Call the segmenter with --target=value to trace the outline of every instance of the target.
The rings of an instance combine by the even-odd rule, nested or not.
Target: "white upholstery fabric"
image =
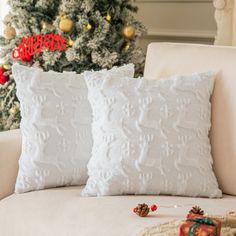
[[[229,210],[236,210],[236,197],[226,196],[222,199],[212,199],[157,196],[129,196],[94,198],[80,198],[81,188],[74,187],[46,190],[19,195],[13,195],[0,201],[0,236],[103,236],[130,236],[135,235],[145,227],[169,221],[178,218],[185,218],[187,211],[194,205],[199,205],[209,213],[216,214],[224,214]],[[154,79],[158,76],[163,76],[179,73],[191,73],[196,70],[205,71],[211,69],[221,69],[215,95],[213,101],[220,106],[214,109],[214,129],[213,150],[215,158],[217,173],[224,191],[236,194],[235,175],[235,124],[235,97],[236,69],[235,65],[236,55],[236,49],[230,48],[202,46],[196,45],[180,45],[152,44],[149,51],[146,69],[146,75]],[[0,171],[1,176],[0,181],[6,188],[0,190],[1,197],[13,192],[13,183],[17,173],[17,163],[20,153],[20,138],[19,131],[14,132],[6,132],[0,133]],[[159,215],[154,215],[147,218],[140,218],[133,214],[132,210],[135,205],[144,202],[149,204],[156,203],[160,205],[172,206],[176,204],[184,205],[184,207],[176,208],[159,208]],[[11,159],[6,161],[7,157]]]
[[[13,193],[14,191],[16,179],[18,171],[18,161],[20,156],[21,150],[21,135],[20,130],[13,130],[5,132],[0,132],[0,200],[5,197]]]
[[[0,202],[0,235],[3,236],[132,236],[136,235],[146,227],[169,221],[176,219],[185,219],[187,213],[193,205],[200,205],[207,213],[216,214],[224,214],[229,210],[236,210],[236,197],[226,196],[222,199],[187,198],[181,197],[157,196],[125,196],[113,197],[91,198],[84,198],[80,196],[81,187],[71,187],[69,188],[64,188],[45,190],[18,195],[13,195],[5,199]],[[152,214],[146,218],[141,218],[135,215],[132,210],[137,204],[145,202],[150,205],[155,203],[160,206],[157,214]],[[182,207],[174,208],[174,205],[182,205]]]
[[[88,171],[89,177],[83,195],[88,196],[120,195],[125,194],[166,194],[186,196],[221,197],[221,192],[212,169],[212,160],[210,142],[208,137],[211,124],[211,109],[210,98],[214,85],[214,74],[210,72],[185,76],[174,76],[160,80],[133,79],[128,77],[121,77],[117,79],[110,77],[100,78],[97,72],[85,72],[84,77],[88,87],[88,98],[91,104],[93,112],[92,134],[94,141],[92,156],[88,165]]]

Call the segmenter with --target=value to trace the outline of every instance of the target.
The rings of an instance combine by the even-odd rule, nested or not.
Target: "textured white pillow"
[[[175,76],[164,79],[152,81],[141,79],[121,78],[117,80],[109,78],[98,80],[97,73],[86,72],[84,76],[89,90],[88,97],[92,106],[93,116],[92,132],[94,140],[92,155],[88,165],[89,180],[82,194],[84,196],[95,196],[129,194],[164,194],[209,197],[221,197],[223,193],[219,190],[216,178],[212,170],[212,162],[211,149],[208,135],[211,124],[211,110],[210,97],[213,89],[214,81],[213,73],[205,73],[186,76]]]
[[[19,163],[19,171],[15,188],[15,192],[19,193],[53,187],[69,185],[82,185],[86,183],[87,179],[87,164],[91,156],[92,145],[91,124],[92,118],[91,107],[87,98],[87,87],[82,75],[78,75],[72,72],[59,73],[53,72],[44,72],[39,69],[26,67],[16,64],[13,67],[13,73],[17,87],[17,95],[20,101],[22,121],[21,120],[22,143],[22,152]],[[121,76],[134,76],[134,65],[127,65],[119,68],[114,68],[109,71],[104,70],[98,73],[103,77],[110,76],[115,79]]]

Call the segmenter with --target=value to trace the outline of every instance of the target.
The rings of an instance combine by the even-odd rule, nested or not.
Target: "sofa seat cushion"
[[[174,219],[183,219],[190,208],[194,205],[199,205],[209,213],[220,214],[224,214],[229,210],[236,210],[236,197],[226,196],[222,199],[190,198],[182,197],[160,196],[123,196],[92,198],[84,198],[79,195],[84,187],[70,187],[66,188],[62,188],[45,190],[18,195],[13,195],[0,201],[0,235],[7,236],[73,236],[77,235],[86,236],[127,236],[136,235],[146,227],[173,220]],[[144,202],[148,204],[157,203],[160,207],[157,214],[152,214],[146,218],[141,218],[135,215],[132,211],[136,204]],[[179,205],[176,209],[173,205]]]

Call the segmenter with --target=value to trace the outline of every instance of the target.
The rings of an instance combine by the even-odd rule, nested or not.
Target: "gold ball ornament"
[[[106,19],[109,23],[110,22],[112,18],[111,15],[107,14]]]
[[[135,37],[136,31],[135,27],[131,25],[128,25],[124,27],[123,30],[123,34],[125,38],[129,39],[133,39]]]
[[[75,42],[71,39],[68,40],[68,44],[71,48],[73,46]]]
[[[9,70],[10,69],[10,65],[9,64],[5,64],[2,66],[5,70]]]
[[[86,30],[89,31],[93,28],[91,24],[89,22],[86,26]]]
[[[63,16],[63,18],[62,16],[59,24],[59,27],[63,32],[68,33],[73,29],[74,25],[74,23],[71,18],[67,16]]]
[[[15,38],[16,36],[16,32],[15,28],[11,26],[7,26],[4,31],[4,35],[6,39],[10,40]]]

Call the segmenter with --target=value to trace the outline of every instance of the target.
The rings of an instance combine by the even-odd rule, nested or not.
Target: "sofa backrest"
[[[210,135],[214,162],[214,168],[220,187],[224,193],[234,195],[236,195],[236,47],[223,47],[200,45],[183,44],[161,43],[153,43],[149,45],[146,61],[145,72],[145,78],[151,80],[175,74],[187,74],[197,72],[213,71],[217,73],[215,86],[212,98],[212,127]]]

